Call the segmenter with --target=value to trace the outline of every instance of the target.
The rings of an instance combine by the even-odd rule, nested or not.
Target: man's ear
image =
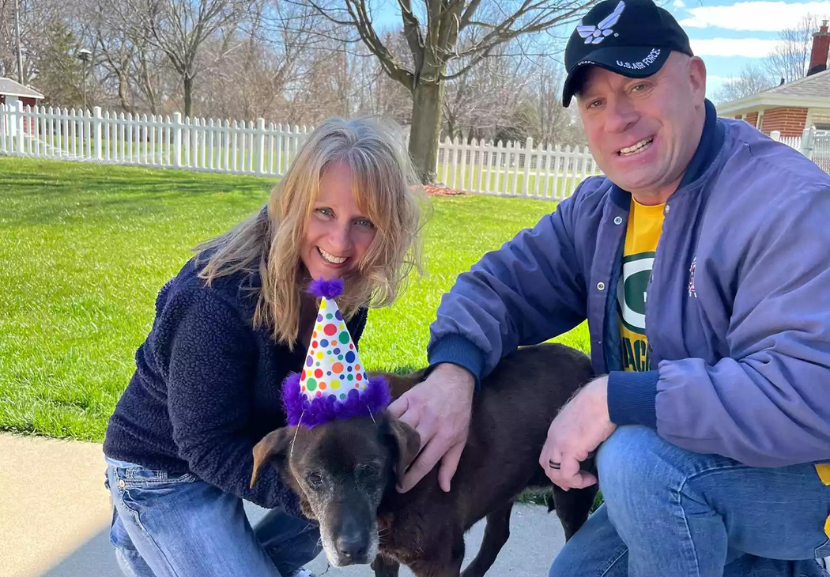
[[[420,435],[411,427],[405,423],[387,415],[386,422],[386,434],[391,436],[397,448],[397,462],[395,470],[398,480],[402,478],[410,464],[414,461],[420,451],[421,445]]]
[[[252,488],[256,481],[260,467],[272,459],[279,457],[284,457],[290,443],[291,437],[291,430],[288,426],[273,431],[261,439],[255,446],[253,450],[254,463],[250,486]]]
[[[705,100],[706,88],[706,76],[707,72],[705,62],[699,57],[695,56],[690,59],[689,65],[690,67],[689,72],[690,82],[698,101],[702,104]]]

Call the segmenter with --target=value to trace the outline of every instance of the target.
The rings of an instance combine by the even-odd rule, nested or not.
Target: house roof
[[[0,77],[0,94],[11,96],[40,99],[44,99],[43,95],[36,91],[8,78]]]
[[[747,109],[754,109],[759,107],[786,106],[808,108],[815,107],[830,108],[830,69],[825,71],[802,78],[758,93],[747,97],[718,105],[717,110],[719,114],[730,114],[739,113]]]

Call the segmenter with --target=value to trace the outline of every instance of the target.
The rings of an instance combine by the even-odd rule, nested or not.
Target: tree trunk
[[[412,123],[409,144],[409,151],[418,175],[424,184],[430,184],[435,183],[437,155],[440,136],[442,103],[444,95],[444,84],[442,80],[437,84],[416,84],[413,94],[413,104]]]
[[[183,77],[184,99],[184,117],[191,117],[192,113],[192,100],[193,80],[195,80],[186,73]]]
[[[129,113],[133,113],[132,107],[129,105],[126,94],[129,81],[123,67],[117,72],[118,80],[118,96],[120,104],[123,110]]]

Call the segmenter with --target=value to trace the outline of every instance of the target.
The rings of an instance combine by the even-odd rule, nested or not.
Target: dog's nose
[[[367,540],[356,535],[338,537],[336,544],[339,554],[344,558],[352,562],[362,562],[366,556],[368,547]]]

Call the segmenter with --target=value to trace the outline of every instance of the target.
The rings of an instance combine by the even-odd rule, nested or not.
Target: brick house
[[[805,128],[814,127],[818,130],[830,131],[830,70],[828,70],[828,58],[830,58],[830,32],[828,32],[828,22],[824,21],[819,31],[814,34],[809,68],[806,77],[741,99],[717,105],[718,116],[745,120],[768,135],[773,131],[779,131],[782,137],[800,137]]]

